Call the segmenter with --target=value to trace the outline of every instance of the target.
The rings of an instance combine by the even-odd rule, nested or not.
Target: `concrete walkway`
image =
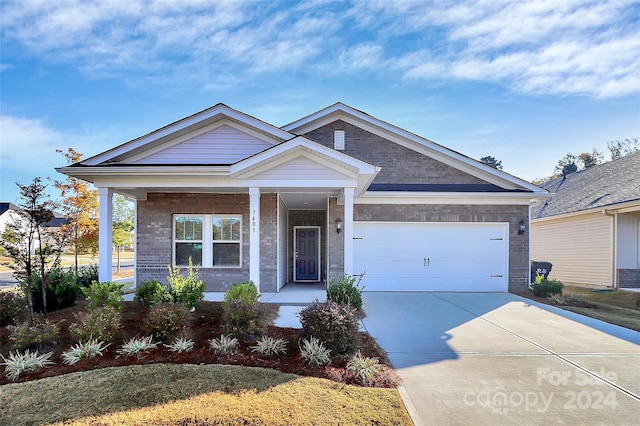
[[[483,425],[544,424],[629,424],[638,424],[640,417],[640,333],[605,323],[505,293],[383,293],[365,292],[364,297],[364,326],[388,353],[404,384],[400,391],[416,424],[479,424]]]
[[[260,302],[268,303],[279,304],[279,315],[274,324],[279,327],[301,328],[301,324],[297,315],[300,310],[311,303],[315,300],[326,301],[326,290],[324,284],[288,284],[276,293],[261,293]],[[225,292],[205,292],[204,296],[204,300],[209,301],[223,301]],[[134,294],[126,294],[123,299],[129,301],[134,299]]]

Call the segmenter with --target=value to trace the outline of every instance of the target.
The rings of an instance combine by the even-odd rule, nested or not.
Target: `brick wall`
[[[393,221],[416,222],[509,222],[509,277],[508,290],[513,293],[526,292],[528,288],[529,260],[529,243],[528,228],[523,236],[518,234],[519,221],[528,217],[528,206],[512,205],[362,205],[354,205],[354,221]]]
[[[328,234],[328,254],[327,258],[328,266],[328,278],[329,282],[333,278],[339,279],[344,274],[344,234],[335,232],[335,229],[331,229]],[[338,218],[344,221],[344,206],[337,203],[337,198],[329,198],[329,215],[328,220],[331,225],[330,229]]]
[[[278,241],[277,234],[277,194],[273,193],[261,194],[260,205],[260,216],[261,220],[260,239],[260,292],[275,292],[277,289],[277,268],[278,254],[277,245]]]
[[[304,135],[305,137],[323,145],[333,148],[334,130],[345,130],[345,154],[355,157],[373,165],[383,168],[375,179],[374,183],[454,184],[481,184],[486,182],[456,169],[443,163],[423,155],[345,122],[338,120]]]
[[[155,279],[166,284],[167,266],[172,263],[172,226],[173,214],[242,214],[242,268],[199,268],[199,275],[206,285],[206,291],[224,291],[234,283],[249,280],[249,194],[199,194],[167,193],[151,193],[146,200],[137,201],[137,284],[150,279]]]

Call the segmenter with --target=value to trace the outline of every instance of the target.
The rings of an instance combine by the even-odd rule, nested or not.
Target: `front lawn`
[[[622,290],[604,289],[596,289],[584,287],[570,286],[565,286],[563,290],[563,300],[565,304],[555,302],[546,298],[535,297],[530,293],[522,295],[524,296],[545,303],[554,305],[563,309],[574,312],[610,323],[634,330],[640,331],[640,293]]]
[[[75,373],[28,382],[4,385],[0,389],[0,419],[2,424],[21,425],[49,424],[55,422],[70,422],[64,424],[99,424],[103,425],[142,424],[214,424],[237,425],[359,424],[412,425],[396,389],[389,389],[356,387],[318,378],[302,377],[269,369],[222,365],[188,365],[152,364],[109,368]]]

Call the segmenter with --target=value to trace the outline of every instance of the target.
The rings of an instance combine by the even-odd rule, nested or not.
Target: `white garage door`
[[[413,223],[391,222],[354,222],[354,274],[366,273],[362,282],[366,286],[365,291],[507,291],[508,277],[508,223]]]

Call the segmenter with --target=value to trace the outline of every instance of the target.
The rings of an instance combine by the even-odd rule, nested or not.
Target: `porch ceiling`
[[[281,192],[280,195],[288,209],[304,209],[325,210],[327,206],[327,197],[332,196],[339,196],[338,190],[335,192]]]

